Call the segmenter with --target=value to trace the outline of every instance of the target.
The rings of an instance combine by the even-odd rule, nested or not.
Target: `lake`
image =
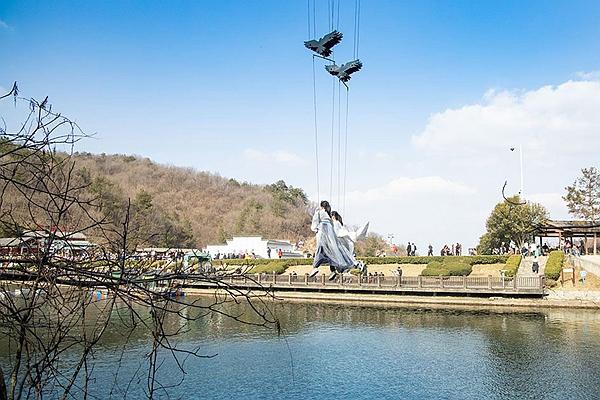
[[[163,385],[177,385],[167,390],[170,398],[244,399],[340,399],[349,398],[372,399],[393,398],[408,399],[597,399],[600,395],[600,313],[581,310],[546,310],[542,311],[453,309],[361,307],[351,305],[283,303],[275,305],[273,312],[281,322],[282,331],[240,324],[225,317],[214,314],[192,321],[186,321],[174,316],[167,321],[171,329],[179,327],[185,330],[178,342],[181,347],[215,357],[209,358],[188,357],[184,365],[185,379],[171,357],[163,352],[158,376]],[[147,332],[138,332],[126,338],[115,323],[94,356],[90,394],[102,398],[112,397],[145,398],[147,360],[150,338]],[[158,391],[158,398],[167,398],[167,391]],[[244,306],[239,304],[234,310],[244,312]]]

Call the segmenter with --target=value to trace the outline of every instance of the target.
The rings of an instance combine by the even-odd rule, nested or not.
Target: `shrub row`
[[[516,276],[522,257],[520,254],[513,254],[515,255],[510,255],[507,260],[505,265],[506,275],[508,277],[512,277]]]
[[[278,260],[274,260],[269,263],[262,263],[259,265],[257,265],[248,272],[253,274],[266,273],[271,274],[274,272],[277,274],[282,274],[286,270],[287,266],[285,266],[283,261]]]
[[[545,276],[549,279],[558,280],[562,269],[565,257],[564,251],[556,250],[550,252],[548,257],[544,271]]]
[[[428,264],[433,261],[441,263],[451,262],[464,263],[471,265],[482,264],[491,264],[506,263],[508,256],[502,255],[479,255],[477,256],[419,256],[383,257],[365,257],[360,259],[366,263],[371,265],[380,264]]]
[[[284,258],[280,259],[276,258],[263,258],[251,259],[247,260],[239,258],[231,258],[233,259],[217,260],[213,260],[212,263],[214,265],[221,265],[225,264],[230,265],[262,265],[269,264],[273,262],[277,262],[284,263],[284,265],[290,267],[296,265],[308,265],[312,264],[313,258]]]
[[[427,264],[427,266],[421,273],[422,276],[437,276],[441,275],[445,276],[449,275],[449,271],[447,269],[443,268],[443,266],[442,262],[436,261],[431,261],[431,262]]]
[[[437,262],[437,264],[433,264],[432,268],[427,267],[423,275],[430,274],[434,276],[440,275],[453,276],[469,275],[472,270],[472,265],[479,264],[486,264],[507,263],[508,256],[484,255],[480,256],[438,256],[428,257],[420,256],[410,257],[406,256],[402,257],[358,257],[367,264],[375,265],[380,264],[429,264],[433,262]],[[289,267],[301,265],[311,265],[314,259],[300,258],[293,259],[234,259],[214,260],[213,265],[221,265],[225,264],[229,265],[252,266],[250,273],[270,273],[275,272],[279,274],[283,273]],[[438,266],[443,264],[442,272]]]
[[[258,266],[265,265],[273,263],[281,263],[285,267],[301,265],[310,265],[313,263],[313,259],[301,258],[295,258],[291,259],[233,259],[213,260],[212,263],[213,265],[218,266],[226,264],[231,266],[235,265],[246,266]]]
[[[444,272],[449,274],[442,273],[442,275],[461,275],[468,269],[470,274],[472,265],[479,264],[485,264],[506,263],[509,256],[493,256],[484,255],[480,256],[436,256],[430,257],[420,256],[410,257],[406,256],[400,257],[358,257],[367,264],[375,265],[384,264],[433,264],[424,275],[430,273],[433,275],[440,275],[431,271],[438,269],[437,265],[443,265]],[[274,271],[279,274],[283,273],[288,267],[303,265],[311,265],[314,259],[300,258],[293,258],[291,259],[234,259],[212,260],[213,266],[221,266],[225,264],[232,266],[247,266],[252,267],[250,273],[271,273]],[[126,263],[128,268],[152,269],[173,268],[181,266],[181,262],[176,263],[171,261],[163,260],[158,260],[153,262],[149,260],[130,260]],[[192,267],[198,260],[194,260],[191,263]]]
[[[461,260],[456,260],[448,259],[443,262],[437,261],[432,261],[428,263],[426,268],[421,272],[421,275],[426,276],[464,276],[469,275],[472,271],[472,265]]]

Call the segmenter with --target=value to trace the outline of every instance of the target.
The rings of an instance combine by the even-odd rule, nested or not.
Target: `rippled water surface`
[[[257,327],[243,326],[219,316],[207,317],[190,323],[174,320],[168,322],[188,328],[180,343],[187,349],[200,348],[201,354],[216,354],[215,358],[187,359],[185,380],[179,384],[181,376],[171,358],[166,357],[159,371],[161,382],[180,385],[169,390],[170,398],[196,398],[219,399],[245,398],[312,399],[350,398],[379,399],[600,399],[600,314],[592,311],[560,310],[505,312],[473,310],[407,309],[308,304],[278,304],[274,310],[282,324],[283,334]],[[116,327],[95,355],[91,393],[105,399],[111,391],[113,397],[121,397],[128,388],[127,398],[143,398],[147,371],[144,356],[148,350],[149,337],[143,334],[132,338],[124,348]],[[118,378],[114,378],[119,360],[121,365]]]

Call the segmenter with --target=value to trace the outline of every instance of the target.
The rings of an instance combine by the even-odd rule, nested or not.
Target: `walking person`
[[[532,272],[536,274],[540,273],[539,272],[539,258],[540,252],[539,245],[536,245],[536,247],[534,251],[533,250],[533,255]]]
[[[433,247],[430,243],[429,245],[428,248],[428,254],[426,255],[430,256],[433,256]]]
[[[407,249],[406,247],[407,255],[410,256],[412,255],[412,247],[411,242],[408,242]]]
[[[334,280],[338,273],[341,273],[353,267],[354,263],[354,259],[346,247],[342,246],[335,233],[331,216],[331,207],[328,201],[321,201],[320,207],[313,216],[311,228],[316,233],[317,247],[313,263],[313,269],[308,277],[313,277],[317,275],[321,264],[329,264],[331,273],[328,280]]]

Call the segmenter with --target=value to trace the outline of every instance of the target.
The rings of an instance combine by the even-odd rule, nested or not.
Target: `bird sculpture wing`
[[[342,82],[348,82],[351,78],[351,74],[358,71],[362,68],[362,64],[359,60],[355,60],[344,64],[340,67],[339,77]]]
[[[363,64],[360,60],[353,60],[343,65],[341,68],[345,73],[350,75],[351,74],[358,71],[362,68]]]
[[[343,37],[343,34],[335,30],[327,34],[319,40],[320,44],[324,47],[328,49],[332,48],[336,45],[340,43]]]
[[[319,47],[319,42],[315,40],[310,40],[304,42],[305,47],[313,51],[317,51]]]

